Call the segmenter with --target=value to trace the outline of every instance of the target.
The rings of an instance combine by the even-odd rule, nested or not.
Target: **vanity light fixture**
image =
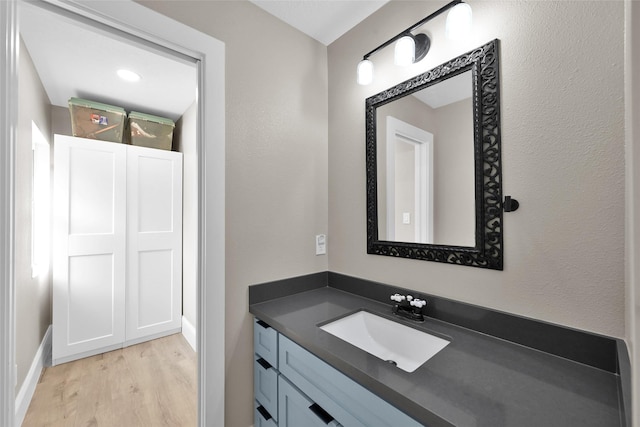
[[[366,85],[370,84],[373,80],[373,64],[369,59],[364,59],[357,65],[357,82],[361,85]]]
[[[445,26],[445,34],[448,39],[454,40],[458,40],[468,35],[471,29],[472,17],[472,11],[470,5],[465,3],[461,3],[452,8],[448,15]]]
[[[361,85],[367,85],[371,83],[373,79],[373,63],[368,59],[371,55],[393,43],[396,42],[395,48],[394,61],[396,65],[405,66],[418,62],[424,58],[428,52],[430,47],[430,38],[425,34],[421,33],[414,35],[410,33],[420,27],[430,20],[450,9],[445,26],[445,31],[448,38],[457,39],[462,37],[470,31],[472,15],[471,8],[469,5],[461,0],[454,0],[449,3],[366,54],[357,66],[357,82]]]
[[[430,40],[427,35],[422,33],[415,35],[415,36],[409,33],[401,38],[396,42],[395,48],[394,61],[396,65],[403,66],[408,66],[423,59],[426,55],[430,47]]]

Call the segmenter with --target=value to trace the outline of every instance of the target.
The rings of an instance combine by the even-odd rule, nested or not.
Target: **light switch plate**
[[[316,243],[316,255],[322,255],[326,254],[326,237],[324,234],[323,234],[316,235],[315,241]]]
[[[410,212],[403,212],[402,216],[403,220],[403,224],[411,224],[411,217]]]

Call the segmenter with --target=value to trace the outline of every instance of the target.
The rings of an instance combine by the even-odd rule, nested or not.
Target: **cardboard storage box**
[[[175,126],[174,122],[169,119],[138,112],[131,112],[129,115],[129,127],[130,141],[131,145],[170,150],[172,149],[173,133]]]
[[[122,143],[124,134],[124,129],[126,121],[126,113],[123,108],[101,103],[78,98],[71,98],[69,101],[69,106],[73,136],[113,142]]]

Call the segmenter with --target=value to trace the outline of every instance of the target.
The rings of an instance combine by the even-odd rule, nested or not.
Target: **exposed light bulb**
[[[472,22],[472,8],[466,3],[460,3],[450,10],[447,16],[445,27],[445,34],[448,39],[455,40],[461,39],[470,33]]]
[[[136,82],[140,80],[141,76],[138,74],[132,71],[124,69],[120,69],[118,70],[117,71],[117,75],[122,79],[129,82]]]
[[[373,80],[373,64],[369,59],[364,59],[360,61],[357,67],[357,83],[361,85],[366,85],[370,84]]]
[[[394,61],[396,65],[401,66],[407,66],[413,64],[415,59],[415,42],[414,38],[410,35],[406,35],[401,38],[396,42],[395,46],[395,50]]]

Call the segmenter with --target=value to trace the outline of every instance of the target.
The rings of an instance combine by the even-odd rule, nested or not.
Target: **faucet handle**
[[[412,299],[414,300],[410,301],[410,305],[415,307],[420,308],[424,307],[427,304],[425,300],[417,299]]]
[[[390,296],[390,299],[397,302],[401,302],[405,300],[406,298],[405,296],[397,293],[395,294]]]

